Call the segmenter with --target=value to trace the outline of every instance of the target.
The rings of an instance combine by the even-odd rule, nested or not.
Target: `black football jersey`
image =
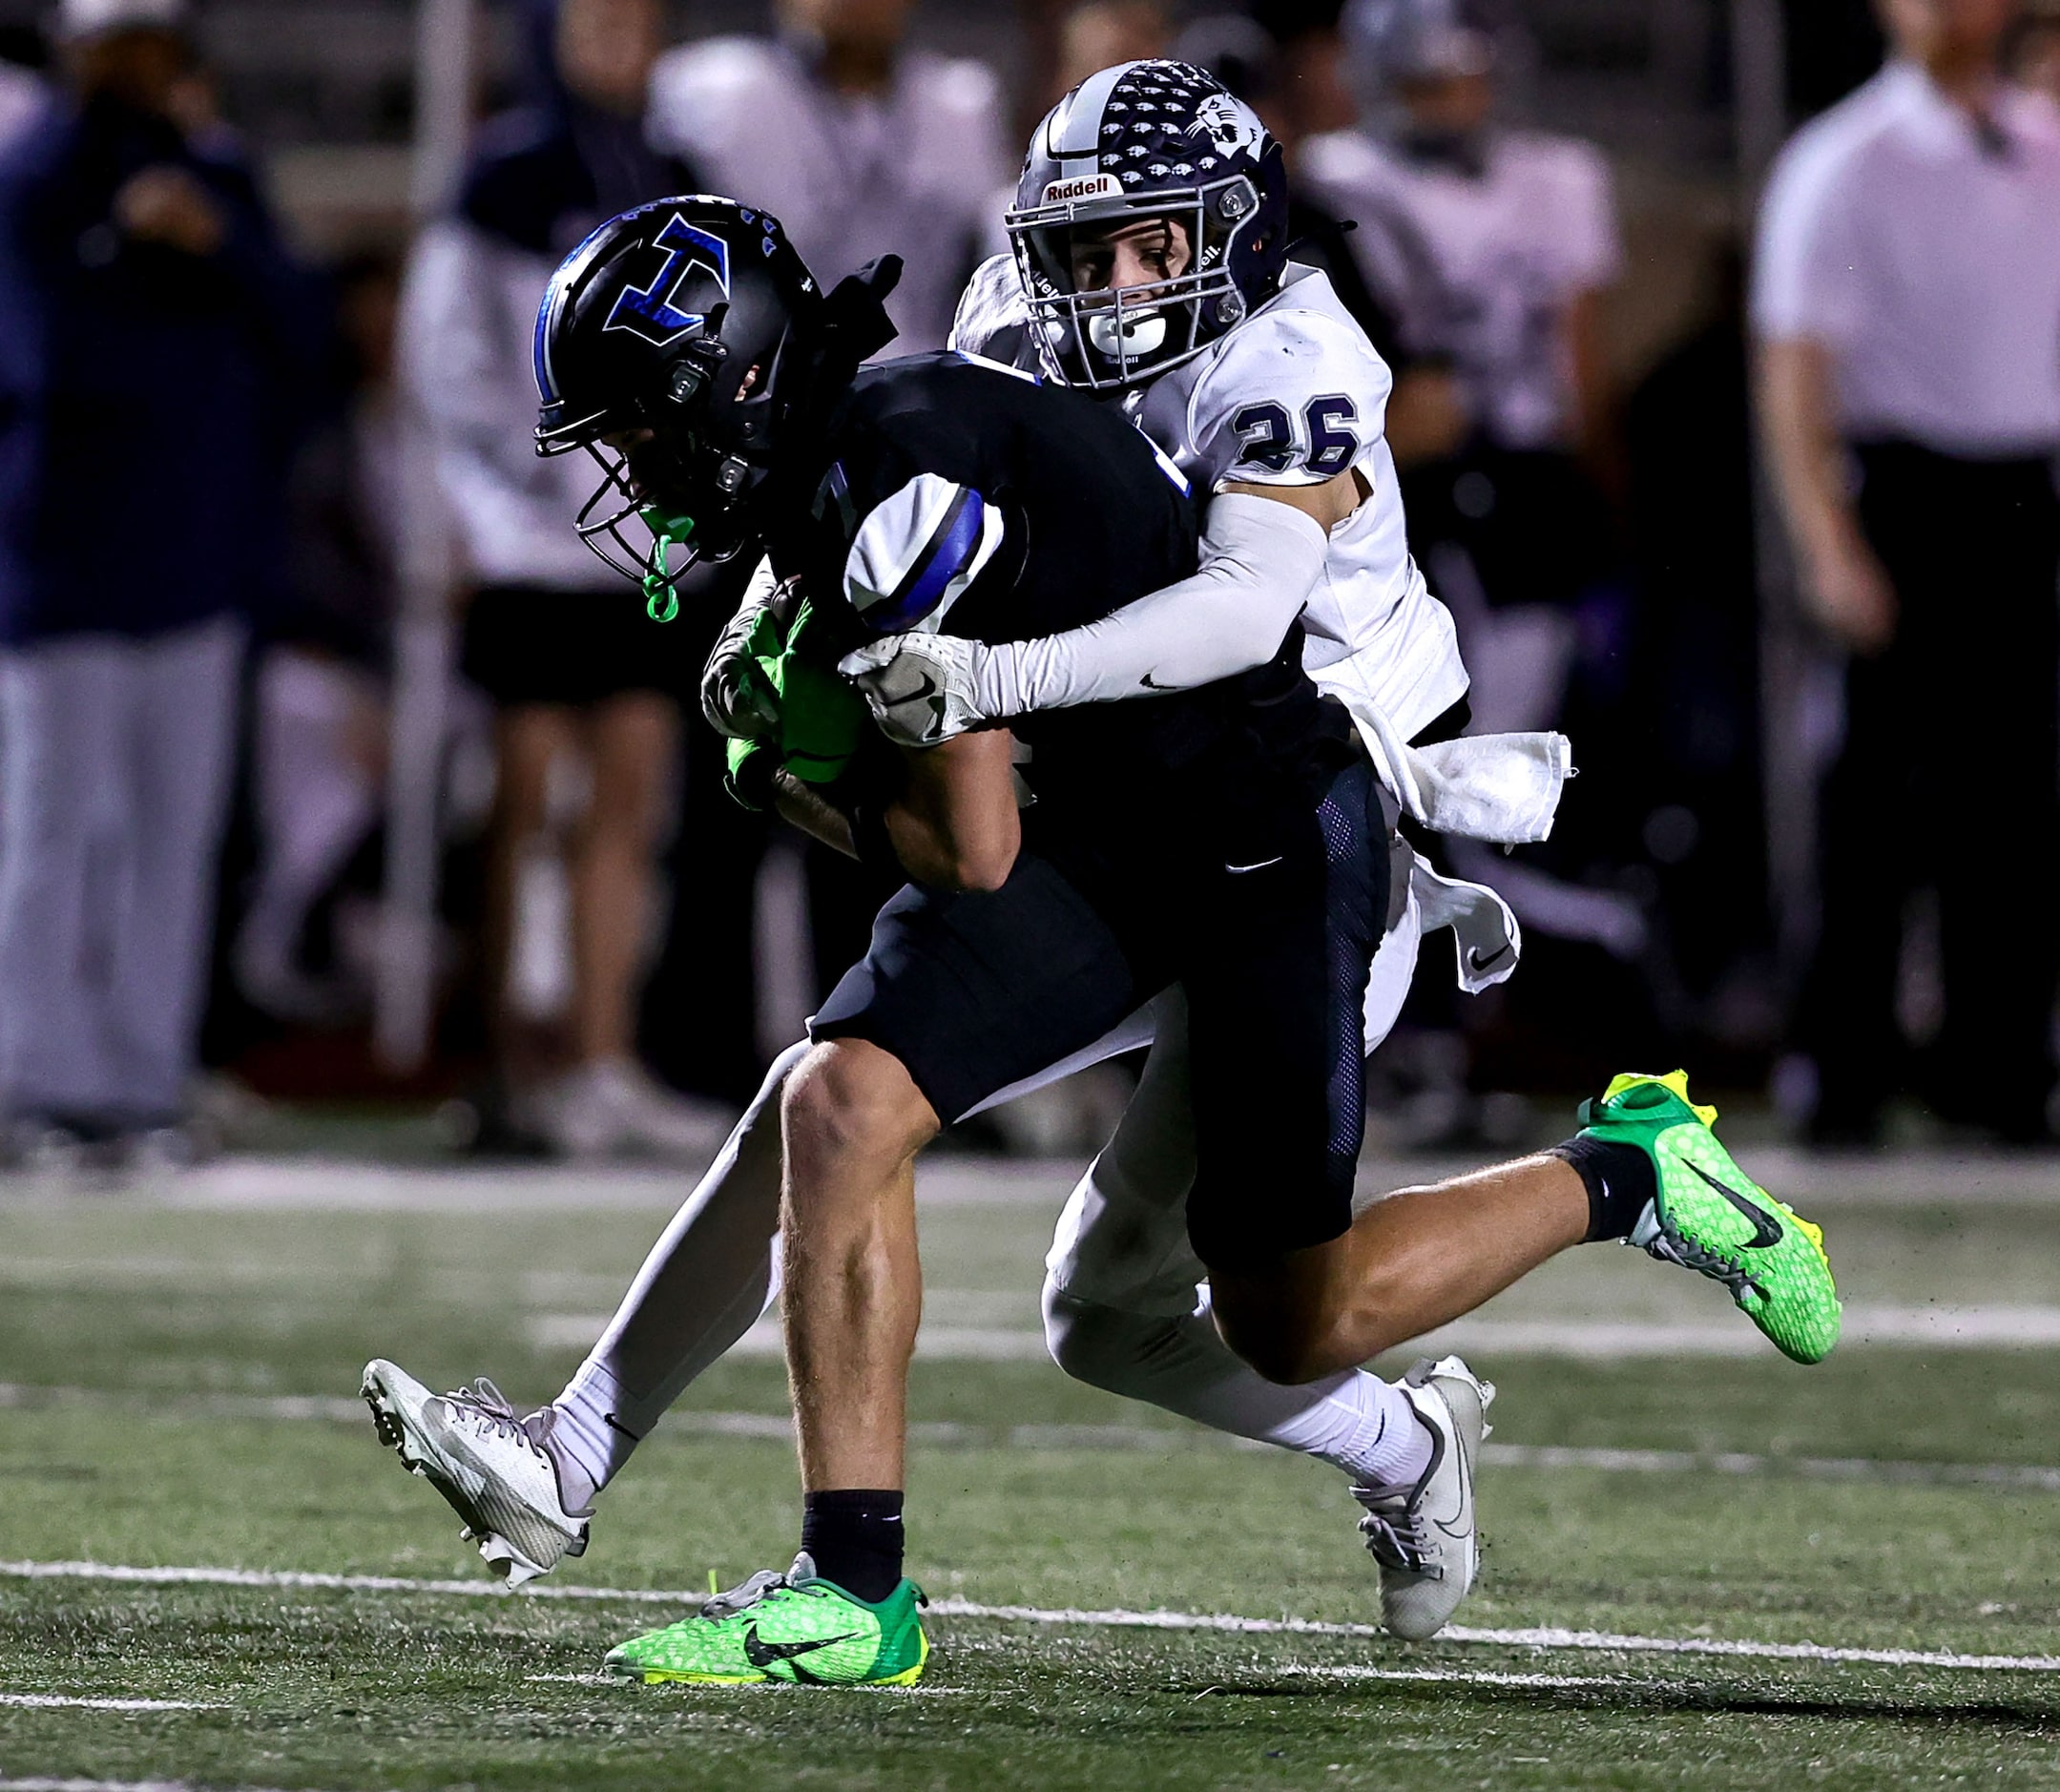
[[[822,471],[808,504],[768,544],[779,575],[800,574],[818,608],[832,610],[837,651],[883,635],[926,629],[989,643],[1040,637],[1090,623],[1192,573],[1197,563],[1196,508],[1185,478],[1114,406],[959,354],[938,352],[864,367],[831,420]],[[1186,820],[1304,803],[1348,754],[1349,724],[1302,675],[1299,625],[1270,664],[1197,691],[1058,709],[1011,719],[1009,726],[1032,751],[1025,775],[1040,804],[1039,826],[1153,809]]]

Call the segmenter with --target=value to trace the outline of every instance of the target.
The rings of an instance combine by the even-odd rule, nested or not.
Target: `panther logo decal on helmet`
[[[1210,95],[1197,107],[1196,120],[1186,128],[1185,135],[1206,136],[1220,155],[1233,156],[1257,150],[1265,136],[1264,129],[1251,110],[1226,92]]]

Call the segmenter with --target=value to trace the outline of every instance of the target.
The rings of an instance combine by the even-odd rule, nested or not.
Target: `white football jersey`
[[[1466,696],[1467,680],[1449,614],[1431,594],[1408,552],[1397,476],[1384,432],[1390,372],[1320,271],[1291,263],[1280,292],[1197,356],[1124,397],[1124,404],[1145,433],[1205,495],[1226,483],[1284,486],[1320,483],[1352,467],[1360,469],[1372,494],[1330,537],[1326,568],[1304,611],[1304,666],[1317,685],[1369,701],[1407,740]],[[1029,369],[1039,365],[1014,263],[998,256],[981,266],[961,301],[951,346]]]

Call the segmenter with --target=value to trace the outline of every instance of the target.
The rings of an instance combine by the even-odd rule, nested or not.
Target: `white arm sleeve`
[[[1209,511],[1199,570],[1192,576],[1128,604],[1101,620],[1056,636],[988,647],[978,654],[977,708],[989,718],[1198,687],[1265,663],[1275,656],[1323,570],[1328,551],[1328,533],[1313,517],[1282,501],[1238,493],[1216,496]]]

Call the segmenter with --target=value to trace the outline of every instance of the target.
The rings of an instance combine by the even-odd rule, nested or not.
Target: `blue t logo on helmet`
[[[1215,77],[1186,63],[1156,59],[1121,64],[1093,74],[1066,96],[1036,130],[1007,226],[1044,361],[1056,382],[1092,389],[1122,387],[1147,379],[1196,356],[1279,290],[1287,257],[1287,197],[1283,155],[1256,115]],[[1182,267],[1146,285],[1082,287],[1076,273],[1078,241],[1148,220],[1164,220],[1185,250]]]
[[[667,251],[667,259],[656,276],[647,287],[626,287],[616,299],[603,327],[608,330],[630,330],[658,347],[666,346],[707,323],[707,313],[683,311],[672,302],[697,267],[712,273],[725,302],[731,293],[729,248],[721,239],[695,226],[676,212],[655,238],[653,246]]]
[[[676,582],[696,560],[729,558],[751,539],[755,514],[790,415],[806,390],[824,303],[813,279],[771,215],[718,196],[694,195],[652,202],[612,219],[580,245],[553,276],[539,311],[534,360],[541,406],[535,443],[542,455],[582,450],[594,458],[602,477],[574,523],[581,539],[616,569],[642,582],[656,615],[677,609]]]

